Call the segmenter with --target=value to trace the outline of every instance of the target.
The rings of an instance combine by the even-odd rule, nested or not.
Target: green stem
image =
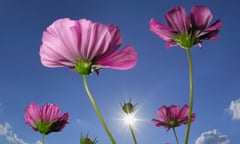
[[[176,144],[179,144],[178,138],[176,132],[175,128],[173,128],[173,132],[176,140]]]
[[[137,144],[136,136],[135,136],[133,128],[132,128],[131,124],[129,124],[129,128],[134,142],[134,144]]]
[[[109,139],[111,140],[112,144],[116,144],[116,143],[111,133],[104,120],[99,110],[93,97],[88,87],[87,81],[86,79],[86,75],[83,75],[83,79],[84,87],[90,100],[97,115],[101,123],[105,130],[108,135]]]
[[[192,117],[193,101],[193,78],[192,65],[192,61],[190,52],[190,48],[187,49],[187,54],[189,66],[189,107],[188,120],[186,133],[185,138],[185,144],[188,144],[188,141],[190,132],[191,122]]]
[[[42,144],[46,144],[46,135],[44,134],[42,134]]]

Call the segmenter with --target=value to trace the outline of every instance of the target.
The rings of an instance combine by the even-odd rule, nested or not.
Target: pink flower
[[[93,23],[92,21],[84,19],[76,20],[71,20],[67,18],[59,19],[54,22],[44,31],[42,38],[42,44],[40,48],[40,55],[42,64],[47,67],[68,67],[75,70],[79,73],[83,75],[87,75],[94,71],[98,72],[99,69],[104,68],[109,68],[123,70],[129,69],[135,66],[137,59],[137,54],[134,48],[129,45],[122,49],[118,50],[122,42],[122,38],[119,30],[117,26],[113,25],[105,25],[101,23]]]
[[[205,40],[212,40],[216,39],[220,28],[221,28],[223,24],[222,21],[218,20],[211,25],[209,26],[210,23],[213,17],[211,12],[210,9],[204,6],[199,5],[192,7],[192,8],[189,16],[188,17],[184,8],[180,6],[175,7],[169,10],[165,15],[165,20],[168,26],[165,26],[160,23],[153,18],[150,21],[150,30],[154,33],[161,38],[166,41],[166,47],[168,48],[171,46],[178,45],[183,48],[190,48],[194,45],[198,45],[201,46],[202,42]]]
[[[153,119],[152,118],[153,123],[158,127],[164,126],[168,130],[172,128],[178,127],[178,126],[187,124],[188,118],[189,106],[187,105],[185,105],[181,108],[180,106],[172,105],[168,107],[167,106],[163,106],[158,109],[157,114],[157,115],[160,119],[161,120]],[[192,114],[192,120],[193,122],[196,118],[195,114]]]
[[[35,103],[31,103],[30,106],[29,104],[25,110],[25,114],[24,116],[26,124],[27,124],[33,128],[33,130],[38,131],[43,134],[48,134],[52,132],[57,132],[62,130],[68,122],[69,117],[68,113],[61,114],[60,110],[58,106],[54,104],[46,104],[41,107]]]

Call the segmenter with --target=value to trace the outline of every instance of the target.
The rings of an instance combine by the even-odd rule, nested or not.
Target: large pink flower
[[[211,12],[210,9],[204,6],[199,5],[192,7],[189,17],[188,14],[187,16],[185,9],[183,7],[179,6],[173,8],[168,11],[165,15],[165,20],[168,26],[165,26],[153,18],[150,21],[150,30],[154,33],[161,38],[166,41],[166,47],[175,46],[173,45],[178,45],[183,48],[190,48],[194,45],[198,45],[201,46],[202,42],[205,40],[212,40],[216,39],[220,28],[221,28],[223,24],[222,21],[218,20],[211,25],[209,26],[210,23],[213,17]]]
[[[157,115],[160,119],[161,120],[153,119],[152,118],[153,123],[157,126],[160,127],[162,126],[168,129],[168,130],[172,128],[178,127],[178,126],[187,124],[188,120],[189,105],[185,105],[181,108],[180,106],[172,105],[170,106],[163,106],[158,109],[157,114]],[[195,114],[192,114],[192,120],[193,122],[196,118]]]
[[[68,113],[61,114],[60,110],[58,106],[54,104],[46,104],[41,107],[37,104],[35,103],[31,103],[30,106],[29,104],[25,110],[25,114],[24,116],[26,124],[30,125],[35,131],[38,131],[43,134],[48,134],[52,132],[57,132],[62,130],[68,122],[69,117]]]
[[[119,30],[117,26],[113,25],[105,25],[101,23],[93,23],[92,21],[84,19],[76,20],[71,20],[67,18],[59,19],[54,22],[44,31],[42,39],[42,44],[40,48],[40,53],[41,61],[44,66],[51,67],[68,67],[75,70],[79,73],[84,75],[88,75],[93,71],[97,71],[102,68],[108,68],[124,70],[134,67],[137,61],[137,54],[134,48],[129,45],[122,49],[118,50],[122,42],[122,38]]]

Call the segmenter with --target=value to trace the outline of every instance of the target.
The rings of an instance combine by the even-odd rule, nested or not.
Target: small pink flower
[[[35,103],[30,103],[25,110],[25,114],[24,116],[26,124],[27,124],[33,128],[33,130],[38,131],[43,134],[48,134],[52,132],[57,132],[62,130],[68,122],[69,117],[68,113],[61,114],[60,110],[58,106],[54,104],[46,104],[42,106],[44,107],[39,107],[39,105]]]
[[[190,48],[194,45],[198,45],[201,46],[202,42],[205,40],[212,40],[216,39],[220,28],[221,28],[223,24],[222,21],[218,20],[211,25],[209,26],[213,16],[209,8],[208,8],[204,6],[199,5],[192,7],[192,8],[189,16],[188,17],[184,8],[180,6],[175,7],[169,10],[165,15],[165,20],[168,26],[165,26],[153,18],[150,21],[150,30],[154,33],[161,38],[166,41],[166,47],[168,48],[171,46],[178,45],[183,48]]]
[[[104,68],[108,68],[124,70],[134,67],[137,61],[137,54],[134,48],[129,45],[122,49],[118,50],[122,42],[122,38],[119,30],[117,26],[113,25],[105,25],[101,23],[93,23],[92,21],[84,19],[77,20],[73,20],[66,18],[62,19],[59,19],[54,22],[44,31],[42,38],[42,44],[40,48],[40,55],[42,64],[47,67],[68,67],[75,70],[79,73],[83,75],[87,75],[94,71],[98,72],[99,69]]]
[[[157,115],[160,119],[161,120],[153,119],[152,118],[153,123],[157,126],[159,127],[163,126],[164,127],[168,129],[166,130],[170,130],[172,128],[178,127],[178,126],[187,124],[188,118],[189,106],[187,105],[185,105],[181,108],[180,106],[172,105],[170,106],[163,106],[158,109],[157,114]],[[196,118],[195,114],[192,114],[192,120],[193,122]]]

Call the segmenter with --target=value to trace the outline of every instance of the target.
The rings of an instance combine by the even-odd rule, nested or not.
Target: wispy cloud
[[[0,135],[7,135],[9,130],[10,128],[11,130],[11,127],[9,123],[4,123],[6,124],[0,124]]]
[[[202,133],[200,137],[198,137],[195,143],[196,144],[229,144],[229,140],[226,135],[220,133],[217,129],[213,129],[213,130],[205,132]]]
[[[234,101],[231,101],[231,102],[227,110],[228,111],[229,111],[232,116],[232,119],[235,120],[240,120],[240,98]]]
[[[78,118],[76,118],[76,121],[77,125],[81,126],[79,127],[84,127],[85,128],[90,126],[88,122],[86,121],[84,121]]]
[[[16,133],[15,133],[10,129],[12,128],[10,124],[7,122],[3,124],[0,124],[0,137],[5,137],[7,141],[8,142],[12,144],[28,144],[30,143],[26,142],[22,139],[18,137]],[[35,144],[41,144],[41,143],[39,140],[34,143]]]

